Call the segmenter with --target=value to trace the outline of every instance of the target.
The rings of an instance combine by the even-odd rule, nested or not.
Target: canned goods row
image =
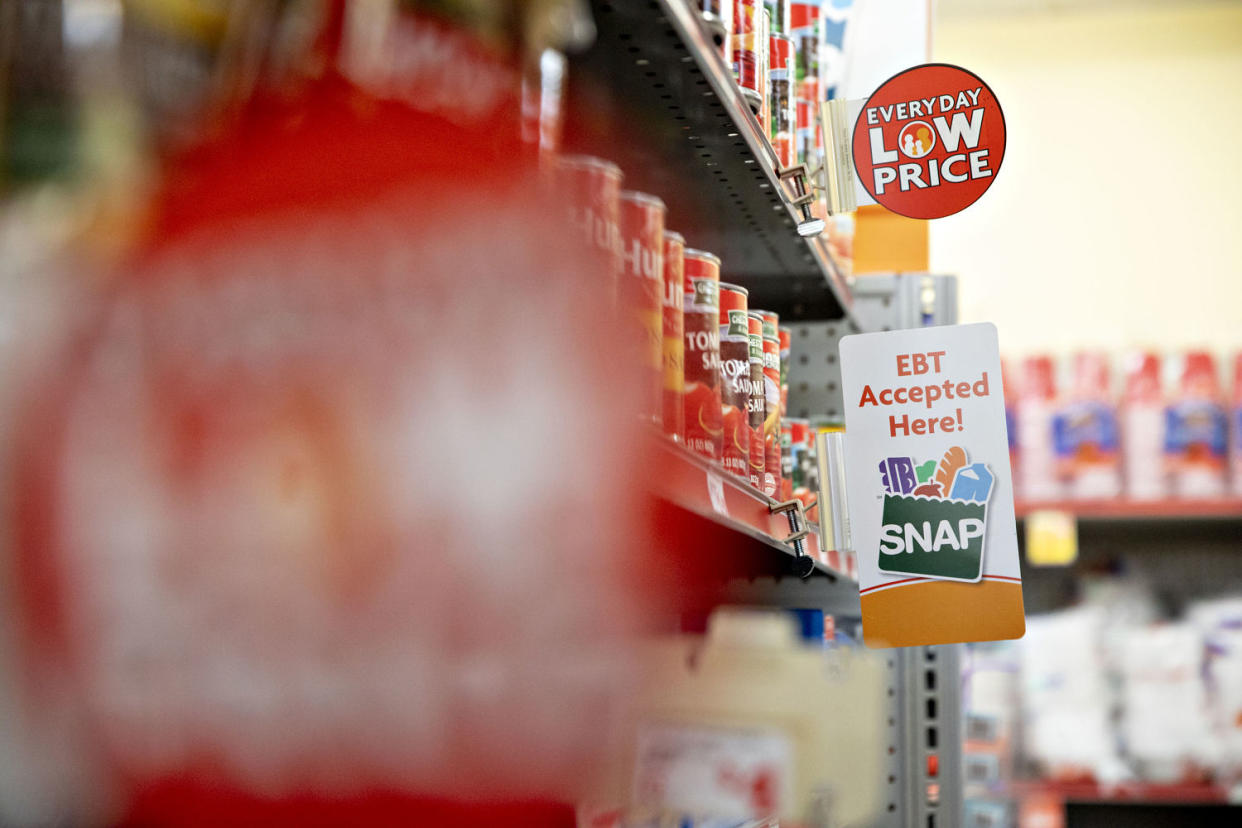
[[[570,223],[598,260],[599,270],[611,274],[611,294],[629,322],[644,375],[638,406],[641,415],[661,425],[665,434],[773,498],[788,499],[794,492],[792,454],[782,449],[782,428],[788,397],[790,330],[780,326],[777,313],[750,307],[747,289],[720,280],[721,260],[712,253],[687,247],[683,236],[665,226],[666,208],[657,196],[622,189],[623,172],[613,163],[586,155],[560,158],[557,176],[568,207]]]
[[[820,78],[821,29],[819,0],[698,0],[702,20],[721,47],[724,60],[731,67],[741,95],[766,131],[780,165],[785,168],[801,163],[815,170],[820,166],[823,153],[822,137],[816,125],[821,97],[825,90]]]

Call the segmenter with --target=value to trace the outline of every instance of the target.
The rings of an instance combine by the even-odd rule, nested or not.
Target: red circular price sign
[[[865,188],[878,203],[900,215],[920,219],[940,218],[960,211],[978,200],[992,183],[1001,166],[1006,144],[1006,128],[1003,113],[994,93],[982,79],[967,70],[948,64],[927,64],[903,71],[883,83],[868,99],[856,123],[853,136],[853,154],[856,171]]]

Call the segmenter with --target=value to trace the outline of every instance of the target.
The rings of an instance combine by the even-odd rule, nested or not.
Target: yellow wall
[[[941,5],[934,32],[933,59],[964,65],[988,80],[1005,110],[1009,146],[997,181],[979,202],[959,215],[930,223],[930,258],[934,271],[960,274],[962,321],[996,321],[1005,353],[1064,352],[1086,345],[1118,350],[1143,344],[1170,351],[1200,344],[1223,352],[1242,348],[1242,6],[1179,2],[1160,5],[1126,3],[1089,11],[1045,10],[1016,13],[954,12],[954,4]]]

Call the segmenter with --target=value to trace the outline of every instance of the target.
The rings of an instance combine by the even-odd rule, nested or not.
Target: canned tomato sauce
[[[749,441],[749,480],[755,488],[762,490],[764,485],[766,457],[764,439],[764,424],[766,408],[766,401],[764,395],[764,377],[763,318],[758,312],[750,311],[748,315],[748,350],[750,369],[750,391],[747,405]]]
[[[796,418],[790,418],[788,422],[790,426],[791,458],[791,488],[792,496],[804,500],[809,490],[810,465],[811,461],[810,452],[810,444],[813,439],[809,421],[804,419]]]
[[[722,455],[722,413],[720,381],[719,298],[720,259],[713,254],[687,247],[683,252],[684,304],[683,308],[684,348],[684,389],[683,406],[686,442],[688,448],[710,460],[719,461]]]
[[[781,429],[781,486],[779,500],[786,502],[792,499],[793,495],[792,464],[792,423],[787,420],[782,420]]]
[[[781,476],[780,459],[780,423],[781,419],[780,396],[780,350],[777,313],[761,310],[764,359],[764,394],[766,405],[764,427],[764,440],[766,459],[765,465],[764,492],[773,498],[779,493]]]
[[[732,39],[732,68],[743,98],[755,114],[761,112],[766,90],[760,87],[761,73],[759,64],[762,51],[759,39],[762,25],[759,0],[734,0],[734,13]]]
[[[795,59],[793,38],[785,34],[774,34],[770,36],[769,51],[769,105],[770,109],[769,132],[774,150],[782,167],[789,167],[795,164],[794,139],[796,124],[796,98],[794,93]]]
[[[662,415],[665,434],[680,442],[685,439],[684,398],[684,238],[678,233],[666,230],[664,234],[663,265],[663,382]]]
[[[750,444],[747,411],[750,394],[749,333],[747,313],[748,292],[744,288],[721,281],[719,295],[720,302],[719,321],[720,348],[721,404],[723,432],[722,464],[725,470],[743,479],[749,479]]]
[[[620,269],[618,240],[619,200],[623,175],[621,169],[611,162],[591,156],[571,155],[561,157],[557,162],[557,179],[568,210],[569,223],[599,258],[599,271],[608,273],[611,280],[610,293],[615,299],[617,282]]]
[[[634,191],[623,191],[619,194],[622,277],[619,295],[623,310],[633,320],[643,375],[638,410],[644,419],[660,422],[664,381],[663,358],[663,260],[665,205],[658,197]]]
[[[782,419],[788,416],[788,398],[792,332],[790,328],[781,325],[778,329],[780,344],[780,409]]]

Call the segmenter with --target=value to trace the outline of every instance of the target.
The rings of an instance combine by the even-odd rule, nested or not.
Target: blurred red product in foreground
[[[608,277],[589,278],[590,258],[568,244],[560,214],[537,190],[533,155],[518,143],[508,108],[469,126],[370,94],[331,74],[293,96],[259,96],[234,125],[170,165],[149,244],[124,275],[75,351],[28,392],[16,448],[16,544],[25,623],[26,682],[33,721],[72,723],[66,751],[93,786],[78,793],[86,820],[155,824],[324,824],[569,825],[568,803],[608,751],[606,726],[630,679],[628,639],[658,598],[647,567],[634,412],[616,406],[636,359],[604,314]]]

